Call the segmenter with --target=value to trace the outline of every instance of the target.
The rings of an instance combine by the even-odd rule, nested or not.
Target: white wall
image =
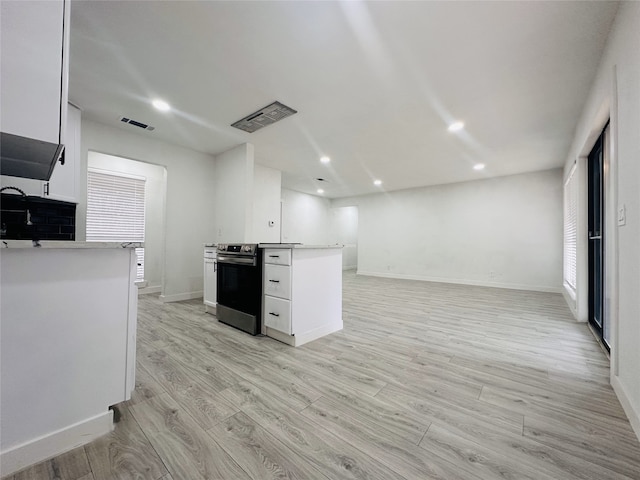
[[[328,244],[329,240],[330,203],[328,199],[282,188],[282,242],[301,243],[312,245]]]
[[[145,237],[144,278],[147,283],[146,291],[161,291],[162,279],[162,269],[164,262],[165,216],[166,186],[166,167],[122,158],[90,151],[88,155],[88,167],[95,168],[112,172],[134,175],[145,178]]]
[[[280,219],[281,213],[280,207],[281,193],[281,173],[280,171],[257,164],[254,165],[253,216],[253,227],[249,241],[252,243],[276,243],[280,242],[280,227],[281,223]],[[274,222],[272,226],[270,222]]]
[[[339,244],[344,245],[342,252],[342,258],[343,270],[357,268],[357,252],[358,230],[358,208],[353,205],[348,207],[341,207],[331,208],[330,216],[329,239],[329,244]]]
[[[209,194],[215,201],[216,232],[215,241],[219,243],[237,243],[248,242],[253,226],[253,196],[254,174],[254,147],[250,144],[243,144],[215,157],[216,179]]]
[[[86,184],[87,156],[89,150],[159,165],[166,167],[167,182],[166,195],[166,226],[164,268],[165,277],[162,288],[162,298],[166,301],[202,297],[203,279],[203,244],[215,240],[215,197],[212,191],[216,181],[214,157],[156,140],[151,136],[139,135],[82,118],[82,156],[80,197],[77,212],[77,240],[86,239]]]
[[[640,199],[640,52],[640,2],[622,2],[615,20],[592,88],[583,110],[565,168],[566,173],[576,159],[581,165],[609,116],[611,121],[612,152],[610,180],[607,186],[610,191],[605,200],[605,210],[607,215],[606,248],[607,267],[605,291],[607,310],[611,323],[611,382],[638,436],[640,437],[640,319],[639,315],[640,281]],[[626,206],[626,225],[618,227],[615,221],[617,206]],[[586,258],[586,242],[578,243],[580,258]],[[586,261],[578,264],[579,271],[586,280]],[[578,292],[584,298],[587,286],[583,280]]]
[[[332,201],[332,207],[355,205],[359,207],[358,272],[364,274],[547,291],[560,291],[562,268],[562,171],[558,169],[547,171],[357,197]]]

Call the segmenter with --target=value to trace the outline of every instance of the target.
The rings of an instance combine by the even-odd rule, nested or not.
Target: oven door
[[[256,316],[260,313],[261,301],[261,270],[255,257],[226,256],[218,254],[217,261],[218,268],[217,275],[217,304],[249,315]]]

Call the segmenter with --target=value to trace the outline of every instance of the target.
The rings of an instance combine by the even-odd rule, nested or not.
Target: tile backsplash
[[[19,195],[2,193],[0,201],[0,238],[7,239],[67,240],[71,241],[75,240],[75,226],[76,204],[67,202],[32,196],[25,198]],[[32,226],[26,225],[26,214],[27,204],[31,215]]]

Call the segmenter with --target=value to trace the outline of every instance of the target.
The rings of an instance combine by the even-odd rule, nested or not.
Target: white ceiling
[[[613,2],[359,2],[263,1],[257,2],[105,1],[72,1],[71,14],[70,101],[83,108],[83,117],[215,155],[247,141],[254,144],[257,162],[283,171],[283,186],[312,194],[319,186],[316,177],[326,178],[325,197],[337,197],[470,180],[553,168],[562,166],[618,5]],[[297,110],[297,114],[249,135],[229,126],[233,122],[276,100]],[[152,133],[119,122],[122,115],[157,127]],[[172,113],[160,113],[149,104],[157,96],[172,104]],[[454,135],[446,130],[452,120],[464,120],[466,129]],[[329,167],[319,163],[322,154],[332,157]],[[479,162],[487,164],[485,171],[474,171],[471,166]],[[380,188],[371,183],[376,177],[384,182]]]

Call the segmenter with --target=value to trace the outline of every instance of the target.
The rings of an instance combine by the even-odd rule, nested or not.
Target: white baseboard
[[[157,286],[150,286],[139,288],[138,289],[138,293],[141,294],[146,294],[161,293],[161,286],[159,285]]]
[[[575,319],[579,322],[580,322],[578,315],[576,301],[570,294],[567,290],[566,288],[562,288],[562,294],[569,308]]]
[[[295,341],[295,347],[300,346],[335,332],[342,330],[343,323],[341,318],[339,324],[334,324],[326,325],[302,334],[298,334],[294,337]]]
[[[86,444],[103,435],[113,431],[113,411],[109,410],[104,413],[22,444],[0,453],[0,464],[1,468],[0,475],[4,477],[27,467],[56,456]]]
[[[216,315],[217,311],[217,304],[205,303],[205,312],[208,313],[215,315]]]
[[[417,275],[396,274],[392,274],[377,272],[373,272],[358,270],[357,273],[359,275],[399,279],[425,281],[431,282],[478,286],[518,290],[554,293],[562,293],[562,288],[558,287],[538,286],[534,285],[516,284],[468,280],[452,279],[440,277],[433,277]]]
[[[335,332],[342,330],[343,326],[342,319],[339,324],[326,325],[304,333],[292,336],[274,329],[266,327],[266,335],[279,341],[295,347],[301,346],[314,340]]]
[[[350,265],[346,266],[343,266],[342,269],[344,271],[351,270],[355,270],[357,269],[357,265]]]
[[[187,300],[194,299],[203,297],[203,291],[196,292],[188,292],[179,294],[169,295],[160,295],[159,297],[162,302],[166,303]]]
[[[610,382],[623,408],[638,439],[640,440],[640,412],[636,411],[633,405],[629,399],[623,386],[618,377],[612,374],[611,376]]]
[[[295,346],[295,337],[271,328],[270,327],[266,327],[265,335],[269,337],[291,346]]]

